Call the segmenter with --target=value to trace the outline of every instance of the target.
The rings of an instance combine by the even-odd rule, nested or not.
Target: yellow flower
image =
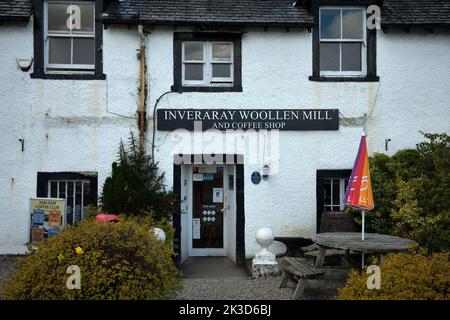
[[[80,248],[79,246],[75,248],[75,252],[78,254],[83,254],[84,252],[81,247]]]
[[[64,256],[60,253],[58,256],[58,259],[60,262],[64,260]]]

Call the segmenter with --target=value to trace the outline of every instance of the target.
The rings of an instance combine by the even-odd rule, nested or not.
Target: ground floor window
[[[323,212],[336,211],[344,211],[344,197],[347,186],[349,179],[347,178],[324,178],[323,187]]]
[[[67,200],[66,217],[67,224],[74,224],[81,220],[89,211],[92,206],[97,206],[97,174],[88,174],[64,172],[58,173],[38,173],[37,197],[62,198]]]
[[[320,226],[323,212],[327,212],[344,211],[344,203],[343,203],[345,192],[351,173],[351,169],[341,169],[339,170],[317,170],[316,181],[316,190],[317,212],[317,232],[320,232]]]

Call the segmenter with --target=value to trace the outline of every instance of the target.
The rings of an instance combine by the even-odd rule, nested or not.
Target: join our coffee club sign
[[[194,130],[194,128],[201,128],[201,130],[215,129],[222,130],[269,130],[273,129],[284,130],[339,130],[339,113],[338,109],[234,109],[159,109],[157,112],[157,130],[172,130],[179,129]]]

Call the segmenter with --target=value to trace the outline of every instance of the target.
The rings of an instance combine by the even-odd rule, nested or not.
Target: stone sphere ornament
[[[153,228],[153,231],[157,240],[164,242],[166,240],[166,236],[164,231],[160,228]]]
[[[268,228],[269,227],[265,227],[257,230],[255,237],[257,242],[260,246],[264,248],[268,248],[272,243],[274,240],[274,235],[272,229]]]

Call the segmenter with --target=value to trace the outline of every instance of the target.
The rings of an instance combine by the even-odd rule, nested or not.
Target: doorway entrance
[[[190,210],[189,215],[192,222],[189,226],[190,241],[189,248],[189,256],[227,256],[227,251],[236,244],[231,235],[235,234],[235,228],[233,228],[233,222],[235,222],[235,192],[234,165],[193,165],[190,170],[191,174],[190,182],[191,186]]]
[[[175,248],[179,258],[176,264],[181,265],[190,257],[224,256],[237,264],[245,263],[245,216],[244,193],[244,170],[243,157],[239,155],[227,155],[216,156],[217,160],[209,164],[204,163],[203,155],[192,155],[177,165],[174,156],[173,187],[180,204],[180,214],[174,216],[175,240],[178,244]]]

